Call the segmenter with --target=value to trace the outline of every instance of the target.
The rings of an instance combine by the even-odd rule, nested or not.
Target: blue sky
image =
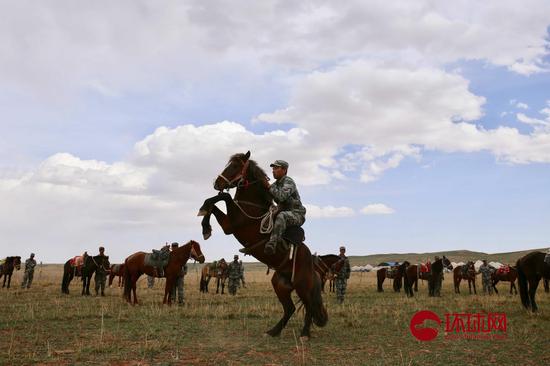
[[[202,240],[197,208],[213,193],[211,183],[232,153],[249,151],[264,169],[276,158],[290,161],[289,174],[296,180],[308,212],[305,226],[308,245],[319,253],[333,253],[344,243],[350,255],[468,249],[489,252],[510,251],[549,246],[550,126],[549,2],[533,0],[527,3],[515,1],[412,2],[350,1],[345,6],[335,1],[301,3],[276,1],[250,2],[149,1],[123,1],[107,8],[108,2],[0,2],[5,19],[0,25],[0,197],[0,255],[28,255],[32,250],[44,262],[61,262],[86,250],[94,254],[101,243],[116,263],[137,250],[149,250],[165,242],[199,240],[208,259],[232,256],[240,247],[232,237],[226,237],[215,223],[212,239]]]

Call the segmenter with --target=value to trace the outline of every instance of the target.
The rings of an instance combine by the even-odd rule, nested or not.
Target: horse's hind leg
[[[538,275],[536,278],[532,279],[529,280],[529,296],[531,304],[531,308],[533,312],[535,312],[539,309],[535,301],[535,299],[536,291],[540,281],[540,277]]]
[[[517,293],[517,289],[515,285],[515,281],[511,281],[510,290],[510,294],[512,294],[512,290],[513,288],[514,292],[516,296],[518,292]]]
[[[283,317],[280,320],[274,327],[266,332],[269,335],[273,337],[279,336],[282,330],[286,325],[288,321],[294,312],[295,308],[291,297],[291,293],[293,289],[291,285],[289,280],[278,274],[278,272],[275,272],[272,278],[271,282],[275,292],[279,300],[283,307],[284,313]]]

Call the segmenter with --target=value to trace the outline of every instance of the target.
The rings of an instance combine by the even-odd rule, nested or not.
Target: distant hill
[[[462,250],[422,253],[401,253],[379,254],[363,256],[349,256],[351,266],[358,265],[364,265],[369,264],[374,265],[386,261],[402,261],[406,260],[412,263],[425,262],[428,258],[433,261],[433,259],[436,255],[440,256],[444,255],[449,258],[452,262],[457,262],[471,260],[486,259],[489,261],[496,261],[505,264],[514,264],[519,258],[532,251],[541,251],[546,252],[547,248],[540,249],[532,249],[513,252],[495,253],[491,254],[466,250]]]

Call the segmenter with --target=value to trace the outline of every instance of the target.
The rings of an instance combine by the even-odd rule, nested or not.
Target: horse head
[[[205,258],[201,250],[199,243],[195,241],[191,240],[189,243],[191,244],[190,257],[202,264],[205,260]]]
[[[214,189],[220,191],[227,189],[234,188],[244,180],[247,174],[248,167],[250,163],[249,159],[250,157],[250,150],[245,154],[240,153],[232,156],[227,164],[223,170],[214,181]]]
[[[443,255],[442,262],[443,266],[449,270],[452,270],[453,268],[453,267],[450,261],[447,257]]]
[[[21,266],[21,257],[19,256],[15,256],[14,259],[13,263],[15,268],[17,269],[15,270],[20,270]]]

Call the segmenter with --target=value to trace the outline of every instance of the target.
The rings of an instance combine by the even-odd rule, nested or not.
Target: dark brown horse
[[[448,258],[447,259],[444,255],[443,258],[439,259],[430,265],[431,271],[425,273],[421,268],[426,266],[422,264],[414,265],[408,265],[404,271],[404,280],[403,278],[405,292],[409,298],[414,296],[413,288],[414,284],[414,291],[418,292],[418,279],[428,280],[428,287],[430,296],[433,296],[434,290],[432,276],[433,273],[437,273],[438,277],[442,275],[444,267],[448,269],[452,270],[452,265]],[[434,264],[436,265],[435,270],[434,269]]]
[[[118,276],[118,287],[122,287],[123,285],[124,269],[124,263],[120,264],[115,264],[111,265],[111,267],[109,276],[109,280],[108,284],[111,288],[114,278]]]
[[[166,278],[165,292],[163,300],[163,304],[168,303],[170,306],[172,301],[171,294],[171,289],[175,286],[177,277],[180,275],[181,267],[185,265],[190,258],[194,259],[200,263],[204,263],[205,258],[201,251],[200,244],[192,240],[186,244],[171,251],[168,263],[164,270],[164,274]],[[136,282],[142,274],[146,274],[150,276],[158,276],[157,269],[151,266],[145,264],[145,256],[147,253],[139,251],[131,255],[125,260],[124,277],[124,298],[130,303],[132,303],[132,292],[134,305],[138,303],[136,292]]]
[[[522,303],[525,308],[534,312],[538,311],[538,307],[535,300],[536,291],[541,279],[550,279],[550,264],[545,262],[545,253],[537,251],[529,253],[516,261],[516,265],[518,276],[519,291]]]
[[[81,256],[77,256],[70,259],[64,264],[64,270],[62,280],[61,289],[63,294],[69,294],[69,287],[70,283],[74,277],[82,277],[82,268],[86,260],[87,254],[86,252]]]
[[[455,293],[460,293],[460,283],[463,279],[468,281],[469,293],[472,294],[472,286],[473,288],[474,294],[477,294],[476,289],[476,273],[474,263],[475,262],[469,261],[464,265],[460,265],[453,269],[453,278]]]
[[[222,258],[221,260],[213,263],[207,264],[203,267],[201,272],[200,287],[200,292],[208,292],[208,286],[211,279],[213,277],[217,278],[216,284],[217,286],[216,293],[219,293],[219,289],[221,284],[221,294],[224,294],[225,283],[228,277],[228,265],[226,261]]]
[[[301,336],[305,338],[310,337],[310,329],[312,321],[318,326],[325,326],[328,320],[328,315],[324,306],[321,294],[321,280],[313,265],[312,255],[308,247],[302,243],[292,248],[292,260],[288,251],[279,245],[275,254],[271,255],[264,254],[264,247],[269,238],[269,233],[260,233],[262,219],[269,220],[270,208],[272,204],[272,198],[268,190],[268,178],[263,170],[253,161],[249,159],[250,151],[245,154],[236,154],[232,156],[223,171],[219,174],[214,183],[214,188],[221,193],[206,200],[199,211],[199,216],[204,216],[202,221],[203,235],[206,240],[210,236],[212,229],[209,222],[212,213],[227,236],[233,234],[240,244],[247,248],[248,252],[257,259],[275,270],[271,282],[277,296],[284,309],[284,315],[274,327],[266,332],[271,336],[278,336],[296,309],[291,296],[294,289],[305,307],[305,316]],[[227,215],[214,205],[221,200],[226,203]],[[237,188],[233,199],[230,194],[221,191],[232,188]]]
[[[322,283],[321,289],[324,293],[324,289],[327,279],[329,282],[329,292],[334,292],[335,289],[334,282],[337,273],[339,273],[343,266],[345,261],[338,255],[334,254],[330,254],[321,256],[313,255],[313,259],[314,267],[321,279]]]
[[[101,267],[108,271],[110,266],[109,260],[109,256],[90,256],[85,253],[83,256],[72,258],[65,263],[64,268],[64,272],[62,282],[62,293],[69,294],[69,285],[74,277],[81,277],[82,283],[82,295],[90,295],[89,289],[92,277],[96,270]]]
[[[492,287],[498,295],[498,291],[495,285],[500,281],[505,281],[510,282],[510,293],[511,295],[513,290],[517,296],[517,289],[515,285],[515,282],[518,276],[516,268],[512,266],[508,266],[508,271],[502,267],[492,273],[491,280],[492,278]]]
[[[14,269],[19,270],[21,266],[21,256],[10,256],[5,258],[4,262],[0,266],[0,280],[4,276],[3,286],[1,287],[6,287],[6,279],[7,281],[7,288],[9,289],[11,284],[11,280]]]
[[[403,262],[401,264],[387,268],[388,267],[384,267],[377,270],[377,292],[383,292],[383,284],[386,278],[393,279],[393,288],[395,292],[400,292],[402,286],[402,282],[403,276],[406,266],[402,266]]]

